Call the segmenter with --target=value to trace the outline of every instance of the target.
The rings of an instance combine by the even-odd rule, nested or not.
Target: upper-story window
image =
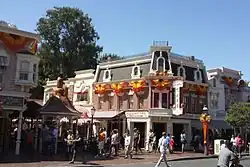
[[[153,92],[153,106],[151,107],[156,108],[169,108],[169,100],[168,95],[169,97],[167,90],[166,92],[162,92],[157,91]]]
[[[81,94],[77,94],[77,101],[87,101],[85,102],[89,101],[88,93],[79,93]]]
[[[178,76],[180,76],[184,78],[185,80],[186,76],[186,72],[184,67],[183,66],[179,66],[181,67],[178,67]]]
[[[22,61],[20,65],[19,78],[21,80],[28,80],[29,76],[29,69],[30,63],[27,61]]]
[[[202,74],[200,70],[201,69],[198,69],[194,71],[194,79],[195,81],[202,82]]]
[[[104,71],[103,80],[104,82],[108,82],[111,81],[111,70],[108,69]]]
[[[118,96],[118,106],[119,110],[122,110],[124,106],[123,105],[124,100],[123,96]]]
[[[134,66],[132,69],[132,71],[131,75],[132,79],[135,79],[140,78],[141,74],[140,67],[138,66]]]
[[[191,97],[191,113],[196,113],[197,105],[197,97]]]
[[[213,87],[216,87],[216,78],[214,78],[212,79],[213,85]]]
[[[37,78],[37,64],[33,64],[33,82],[36,82]]]
[[[218,107],[219,93],[212,93],[211,91],[210,96],[211,101],[210,104],[212,109],[217,109]]]
[[[115,96],[110,96],[109,94],[108,99],[108,108],[109,110],[113,109],[114,97]]]
[[[100,96],[98,100],[98,109],[102,109],[104,102],[104,96]]]
[[[134,105],[134,95],[128,95],[128,109],[133,109]]]
[[[158,57],[157,60],[157,71],[162,72],[166,71],[165,70],[165,58],[163,57]]]

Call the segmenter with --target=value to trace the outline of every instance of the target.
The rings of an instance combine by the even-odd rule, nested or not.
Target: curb
[[[192,156],[188,157],[184,157],[169,159],[168,161],[170,162],[177,161],[192,160],[203,159],[207,159],[218,158],[218,156],[216,155],[213,155],[209,156],[198,156],[190,157]]]

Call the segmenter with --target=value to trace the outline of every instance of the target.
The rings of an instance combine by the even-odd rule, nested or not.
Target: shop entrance
[[[158,143],[158,141],[161,137],[162,136],[162,132],[166,132],[167,134],[166,130],[167,124],[165,123],[160,123],[156,122],[158,123],[153,123],[153,130],[156,136],[157,141]]]
[[[176,138],[174,138],[176,145],[176,150],[181,150],[180,135],[181,133],[184,129],[184,124],[174,123],[173,124],[173,136]]]
[[[139,130],[141,137],[141,141],[140,142],[141,148],[144,148],[145,144],[145,135],[146,123],[144,122],[134,122],[134,128],[137,128]]]

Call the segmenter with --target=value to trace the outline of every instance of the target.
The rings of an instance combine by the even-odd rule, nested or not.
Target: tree
[[[110,59],[111,60],[119,60],[125,58],[120,56],[119,56],[115,54],[110,53],[107,53],[103,54],[101,57],[100,55],[99,62],[104,62],[108,61],[109,57]]]
[[[229,108],[229,111],[225,119],[225,121],[233,127],[235,128],[239,128],[241,127],[245,128],[249,128],[250,122],[250,103],[244,102],[238,102],[240,103],[236,103],[232,104]]]
[[[96,43],[99,39],[98,33],[96,31],[92,23],[92,19],[88,15],[84,13],[78,8],[62,7],[54,7],[53,9],[47,10],[45,17],[40,18],[37,24],[37,31],[40,35],[42,39],[40,49],[38,54],[41,59],[39,67],[39,85],[40,87],[45,84],[47,79],[53,80],[57,78],[60,72],[67,78],[74,76],[74,71],[92,68],[95,68],[98,62],[98,54],[102,51],[102,47],[98,46]]]

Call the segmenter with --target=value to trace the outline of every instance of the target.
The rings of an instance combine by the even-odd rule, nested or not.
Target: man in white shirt
[[[132,158],[131,143],[131,137],[129,133],[126,133],[124,137],[124,141],[125,153],[125,159],[129,157],[128,156],[130,153],[130,158]]]
[[[114,129],[111,136],[111,143],[109,151],[109,156],[111,156],[113,147],[114,147],[115,151],[115,156],[119,155],[118,154],[118,150],[119,140],[118,130],[116,129]]]
[[[156,165],[155,166],[155,167],[159,167],[162,161],[162,159],[165,163],[167,167],[169,167],[168,163],[167,162],[167,156],[166,158],[167,152],[167,145],[166,136],[167,136],[165,132],[162,133],[162,137],[163,138],[159,139],[159,143],[158,145],[160,149],[161,155]]]

